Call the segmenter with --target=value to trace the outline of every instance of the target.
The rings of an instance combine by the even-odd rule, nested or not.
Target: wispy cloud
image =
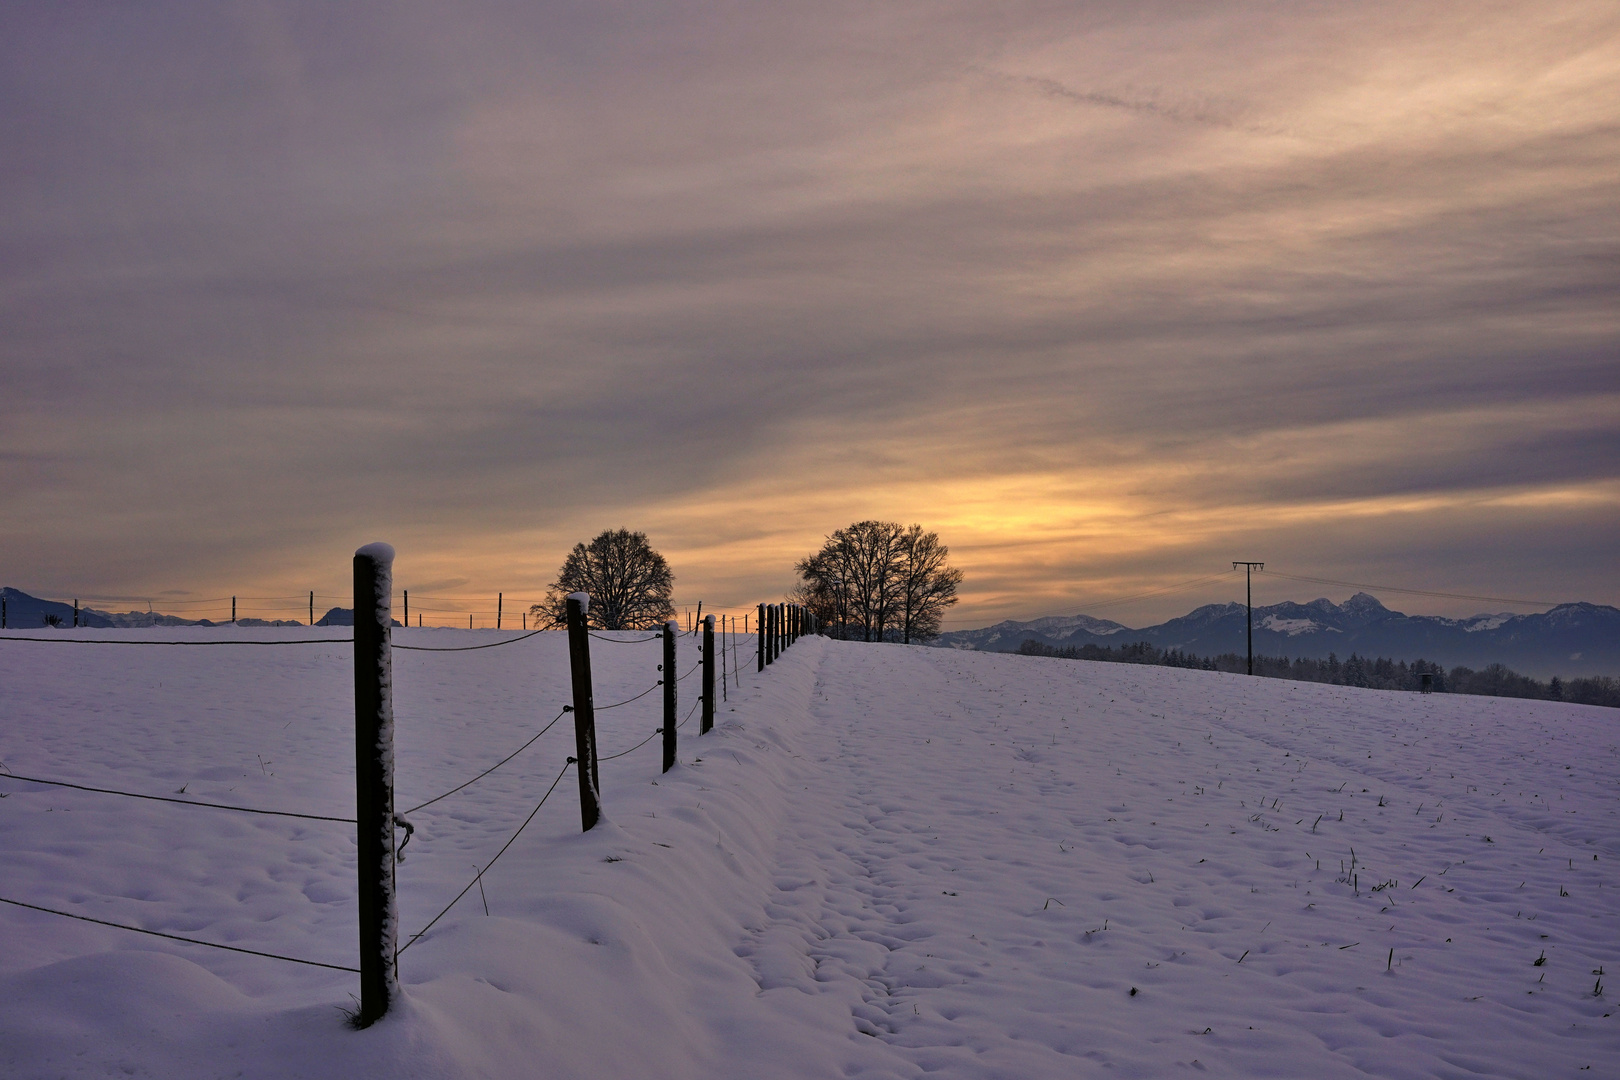
[[[650,527],[675,557],[681,587],[727,602],[784,589],[790,560],[847,520],[878,514],[935,523],[970,569],[967,616],[1036,615],[1256,556],[1346,579],[1441,584],[1453,591],[1620,597],[1610,546],[1618,511],[1598,497],[1620,476],[1620,209],[1612,196],[1620,123],[1620,28],[1590,5],[1371,4],[1344,11],[1229,2],[1165,14],[1135,6],[784,4],[752,11],[633,3],[599,8],[484,2],[454,13],[423,7],[393,17],[286,2],[230,11],[157,4],[77,21],[58,5],[14,4],[0,19],[0,77],[13,107],[0,120],[0,476],[6,583],[110,592],[258,581],[340,588],[344,551],[382,535],[398,541],[404,571],[490,590],[542,585],[572,541],[605,526]]]

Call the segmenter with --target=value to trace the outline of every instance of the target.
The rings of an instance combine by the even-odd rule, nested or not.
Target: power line
[[[1557,607],[1559,602],[1486,596],[1344,581],[1262,570],[1264,574],[1298,581],[1319,584],[1443,598],[1507,604],[1531,607]]]

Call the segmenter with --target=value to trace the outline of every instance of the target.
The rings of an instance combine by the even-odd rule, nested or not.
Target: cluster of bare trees
[[[957,602],[956,592],[964,574],[947,563],[948,549],[934,532],[925,532],[922,526],[870,520],[855,523],[830,535],[821,549],[799,561],[794,568],[801,580],[790,599],[812,609],[827,633],[840,637],[858,637],[867,641],[897,640],[908,643],[939,636],[944,609]]]

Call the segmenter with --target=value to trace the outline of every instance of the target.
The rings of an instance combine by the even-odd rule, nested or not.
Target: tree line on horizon
[[[1556,676],[1545,682],[1515,672],[1498,662],[1479,670],[1457,665],[1448,671],[1437,663],[1421,659],[1409,663],[1388,658],[1366,658],[1354,653],[1343,662],[1332,652],[1326,660],[1254,655],[1254,675],[1263,677],[1386,690],[1421,691],[1424,674],[1430,676],[1433,692],[1546,700],[1620,708],[1620,680],[1605,675],[1564,680]],[[1229,653],[1203,657],[1176,649],[1162,650],[1145,641],[1115,646],[1090,645],[1057,647],[1027,638],[1016,651],[1022,655],[1246,673],[1247,654]]]
[[[921,642],[939,636],[944,610],[956,603],[963,572],[947,564],[949,551],[936,534],[917,524],[865,520],[831,533],[821,548],[798,561],[793,568],[800,582],[786,594],[787,601],[808,607],[829,636],[875,641]],[[529,608],[538,629],[565,626],[567,595],[580,591],[591,595],[587,623],[597,630],[652,629],[675,616],[672,598],[674,575],[665,557],[652,548],[645,533],[619,527],[573,546],[543,600]]]

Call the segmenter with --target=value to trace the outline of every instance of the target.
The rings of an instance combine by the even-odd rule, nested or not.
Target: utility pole
[[[1234,570],[1240,567],[1245,568],[1246,576],[1247,641],[1247,671],[1249,675],[1253,676],[1252,603],[1252,573],[1256,570],[1263,571],[1265,563],[1261,562],[1234,561],[1232,565]]]

